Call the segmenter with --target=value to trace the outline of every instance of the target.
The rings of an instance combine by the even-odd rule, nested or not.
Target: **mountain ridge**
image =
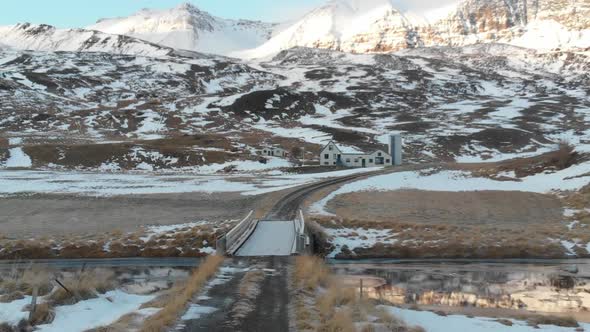
[[[335,0],[311,12],[261,46],[235,55],[250,58],[262,58],[296,46],[306,47],[323,48],[352,53],[375,53],[392,52],[407,48],[439,46],[462,46],[479,43],[507,43],[525,47],[546,50],[562,48],[585,48],[590,46],[590,2],[583,0],[559,0],[555,1],[543,0],[465,0],[447,8],[447,15],[435,22],[429,22],[426,18],[400,11],[388,0],[375,0],[371,2],[380,4],[371,10],[359,7],[349,6],[351,0]],[[337,22],[346,20],[352,28],[348,30],[339,29]]]
[[[227,19],[214,16],[189,3],[184,3],[174,8],[157,10],[149,9],[143,9],[136,13],[127,17],[101,19],[96,23],[86,28],[112,34],[127,35],[173,48],[224,55],[241,49],[255,47],[269,39],[277,25],[273,23],[267,23],[260,21]]]

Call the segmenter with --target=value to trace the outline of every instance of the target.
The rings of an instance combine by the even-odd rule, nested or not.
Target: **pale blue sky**
[[[0,19],[0,25],[9,25],[24,22],[51,24],[60,27],[82,27],[92,24],[101,18],[127,16],[143,8],[170,8],[184,2],[190,2],[200,8],[217,16],[228,18],[239,18],[269,21],[283,21],[297,18],[313,8],[326,2],[326,0],[189,0],[57,0],[1,0]]]

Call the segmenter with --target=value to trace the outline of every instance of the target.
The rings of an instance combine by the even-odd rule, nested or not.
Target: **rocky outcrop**
[[[499,42],[540,49],[577,48],[590,46],[590,2],[586,0],[465,0],[442,16],[432,20],[399,11],[388,1],[384,0],[371,10],[350,6],[345,0],[331,2],[324,7],[317,9],[258,49],[244,54],[251,57],[263,56],[297,46],[320,48],[356,53],[389,52],[409,48],[439,46],[460,46],[482,43]]]

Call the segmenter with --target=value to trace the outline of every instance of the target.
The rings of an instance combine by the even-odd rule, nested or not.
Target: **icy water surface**
[[[332,264],[334,271],[339,275],[351,275],[353,280],[360,285],[360,279],[364,279],[364,293],[368,296],[398,305],[416,305],[425,306],[438,305],[456,307],[465,307],[511,309],[524,310],[551,313],[576,313],[585,312],[590,309],[590,260],[562,260],[558,261],[528,260],[526,261],[457,261],[453,262],[431,261],[397,261],[341,263]]]

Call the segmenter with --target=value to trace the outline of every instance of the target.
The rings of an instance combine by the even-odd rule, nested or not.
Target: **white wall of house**
[[[337,166],[338,164],[338,160],[340,159],[341,161],[342,154],[341,150],[332,142],[330,142],[323,148],[320,154],[320,164],[323,166]]]

